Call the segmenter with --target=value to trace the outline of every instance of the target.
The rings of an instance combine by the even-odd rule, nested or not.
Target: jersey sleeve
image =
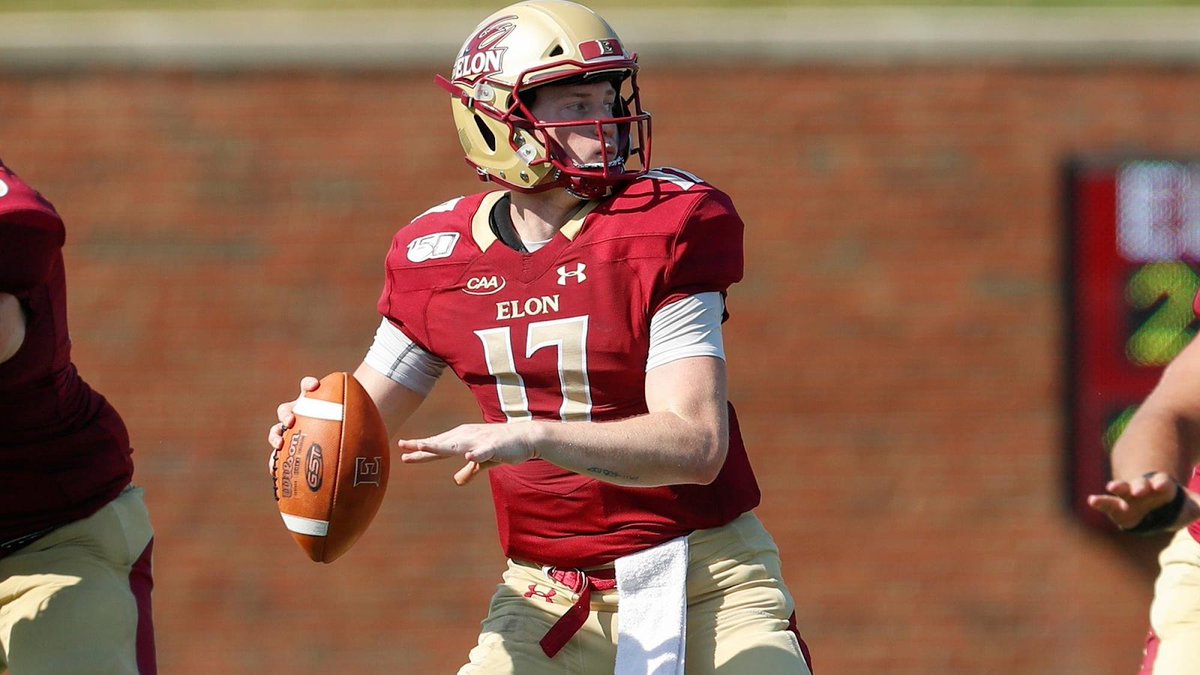
[[[649,346],[646,368],[647,372],[655,368],[679,359],[703,356],[710,356],[725,360],[724,344],[721,328],[724,312],[724,301],[720,294],[715,292],[706,292],[669,304],[654,314],[650,323]]]
[[[665,306],[689,296],[709,292],[723,292],[742,278],[744,261],[743,254],[743,238],[744,224],[728,196],[716,190],[709,190],[696,204],[684,220],[674,240],[664,286],[654,299],[653,310],[657,312]]]
[[[383,288],[377,304],[377,309],[381,316],[406,336],[417,346],[427,352],[431,352],[428,346],[428,336],[425,329],[423,306],[428,290],[422,282],[420,275],[404,262],[406,239],[402,230],[393,239],[386,261],[386,271]]]
[[[364,360],[367,365],[381,374],[413,391],[423,395],[428,395],[448,364],[418,346],[387,318],[383,318],[376,332],[375,338]]]
[[[377,304],[378,312],[422,350],[435,357],[440,358],[432,343],[426,317],[431,298],[438,290],[454,283],[467,259],[469,246],[463,223],[474,211],[480,199],[458,197],[428,210],[400,229],[394,236],[385,262],[386,274],[383,288]]]
[[[53,206],[0,162],[0,291],[14,293],[30,288],[40,283],[47,277],[65,240],[65,228]]]

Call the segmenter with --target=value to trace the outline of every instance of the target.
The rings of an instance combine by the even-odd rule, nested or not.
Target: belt
[[[0,542],[0,558],[3,558],[12,553],[28,545],[55,530],[57,526],[49,528],[17,537],[8,541]]]
[[[553,658],[581,628],[590,613],[591,590],[607,591],[617,587],[616,573],[614,568],[602,568],[587,573],[578,569],[561,569],[550,567],[542,570],[552,579],[568,587],[578,595],[578,599],[550,629],[539,643],[543,651],[548,657]]]

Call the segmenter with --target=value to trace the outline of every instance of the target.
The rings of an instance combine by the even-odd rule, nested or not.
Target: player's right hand
[[[268,434],[268,443],[272,449],[268,461],[268,468],[273,477],[279,451],[282,445],[283,433],[295,423],[295,417],[292,411],[300,396],[295,399],[277,405],[277,416],[278,422],[270,427]],[[299,387],[300,395],[316,390],[319,385],[319,378],[307,376],[301,379]]]

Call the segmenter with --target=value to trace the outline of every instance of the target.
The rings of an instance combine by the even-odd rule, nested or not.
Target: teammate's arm
[[[38,211],[19,211],[0,214],[0,290],[11,292],[29,288],[43,281],[50,272],[53,260],[64,243],[65,231],[56,216]]]
[[[0,214],[0,363],[9,361],[24,341],[26,326],[26,317],[18,299],[11,293],[32,287],[44,280],[50,272],[54,258],[62,244],[64,235],[61,222],[46,213],[18,211]]]
[[[17,352],[24,340],[26,325],[24,314],[16,297],[8,293],[0,292],[0,363],[6,362]]]
[[[1138,525],[1151,512],[1172,502],[1181,489],[1187,496],[1181,515],[1168,528],[1179,529],[1200,517],[1200,496],[1186,491],[1184,487],[1200,459],[1200,340],[1193,340],[1167,367],[1155,388],[1138,409],[1113,448],[1112,459],[1113,480],[1106,485],[1107,494],[1089,496],[1088,504],[1104,513],[1120,528],[1129,529]]]

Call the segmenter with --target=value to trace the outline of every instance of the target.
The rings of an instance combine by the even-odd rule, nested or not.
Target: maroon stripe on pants
[[[788,629],[796,635],[804,659],[809,669],[810,673],[814,673],[812,665],[812,661],[809,649],[800,634],[797,624],[796,614],[794,611],[789,618]]]
[[[1160,641],[1157,636],[1151,628],[1146,636],[1145,647],[1143,653],[1143,660],[1138,675],[1152,675]]]
[[[141,675],[157,675],[157,670],[151,600],[153,581],[151,565],[153,542],[152,538],[131,569],[129,577],[130,588],[135,598],[138,616],[136,643],[138,670]]]

